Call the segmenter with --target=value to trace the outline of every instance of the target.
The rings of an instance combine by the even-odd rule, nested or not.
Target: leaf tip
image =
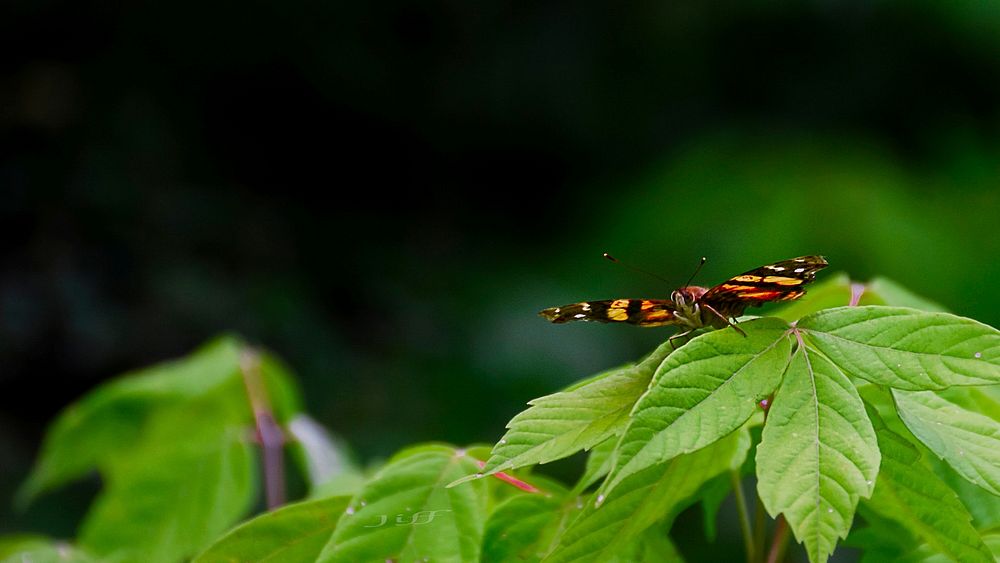
[[[446,485],[445,488],[451,488],[473,480],[482,478],[485,475],[482,473],[477,473],[468,475],[454,481]]]

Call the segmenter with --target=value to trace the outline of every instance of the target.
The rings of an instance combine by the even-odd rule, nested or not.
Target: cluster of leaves
[[[790,529],[812,562],[825,561],[841,540],[862,550],[867,561],[992,561],[1000,546],[1000,364],[1000,331],[950,314],[882,279],[863,287],[836,276],[773,316],[743,321],[746,338],[731,330],[704,332],[677,349],[665,343],[638,364],[605,372],[557,393],[531,401],[493,449],[430,444],[407,448],[367,475],[355,466],[300,411],[295,386],[279,363],[265,356],[261,369],[276,420],[291,434],[301,469],[313,486],[309,499],[271,511],[225,532],[250,512],[258,492],[252,429],[255,417],[241,389],[239,341],[220,340],[186,360],[108,384],[65,412],[52,428],[38,466],[23,490],[25,500],[96,468],[106,482],[73,547],[30,536],[0,540],[0,557],[23,549],[42,557],[50,549],[83,561],[91,557],[175,561],[198,553],[195,562],[236,561],[669,561],[682,559],[668,535],[673,521],[690,505],[702,503],[710,535],[721,499],[733,491],[743,511],[742,482],[753,473],[760,505]],[[585,472],[572,487],[530,472],[535,466],[588,450]],[[744,525],[749,560],[762,558],[762,545]]]
[[[58,560],[176,561],[189,557],[222,535],[256,507],[260,493],[255,418],[246,387],[246,358],[251,357],[269,406],[269,416],[289,434],[289,452],[309,481],[318,483],[334,473],[351,474],[350,462],[316,423],[303,414],[297,384],[287,368],[271,354],[254,352],[238,339],[226,336],[212,341],[185,358],[128,374],[100,387],[63,411],[48,431],[38,464],[19,492],[17,502],[24,507],[41,494],[97,471],[104,487],[91,506],[72,545],[31,534],[0,538],[0,557],[29,553],[32,561],[47,561],[47,554],[60,554]]]
[[[746,339],[731,331],[714,331],[699,336],[675,351],[664,345],[635,367],[613,371],[572,389],[536,400],[510,422],[508,432],[493,450],[484,474],[550,461],[593,447],[587,484],[606,474],[602,485],[588,498],[582,513],[561,532],[544,561],[599,561],[633,546],[654,523],[667,530],[679,504],[661,496],[680,494],[687,503],[719,497],[716,474],[748,467],[755,471],[759,498],[772,518],[782,516],[813,562],[826,560],[840,540],[849,534],[861,498],[868,527],[858,532],[867,542],[851,541],[875,554],[872,560],[885,560],[883,536],[900,542],[891,555],[940,554],[962,561],[993,561],[990,548],[1000,492],[995,482],[1000,472],[1000,333],[991,327],[943,312],[883,279],[864,287],[839,277],[816,287],[810,297],[770,317],[743,322]],[[752,463],[744,464],[748,430],[763,423]],[[967,505],[975,505],[985,513],[974,526]],[[862,290],[859,306],[826,307],[845,303]],[[886,534],[886,522],[900,530]],[[924,309],[888,305],[898,302]],[[690,464],[680,475],[673,469]]]

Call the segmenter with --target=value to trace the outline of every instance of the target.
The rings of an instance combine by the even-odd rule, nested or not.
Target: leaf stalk
[[[731,470],[730,477],[735,497],[739,522],[745,549],[747,563],[754,563],[754,539],[750,524],[746,501],[740,477],[738,470]]]

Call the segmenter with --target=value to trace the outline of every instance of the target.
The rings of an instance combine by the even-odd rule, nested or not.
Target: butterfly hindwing
[[[554,323],[562,323],[574,321],[622,322],[647,327],[668,325],[676,323],[674,312],[675,308],[671,300],[633,299],[615,299],[583,302],[545,309],[538,314]]]

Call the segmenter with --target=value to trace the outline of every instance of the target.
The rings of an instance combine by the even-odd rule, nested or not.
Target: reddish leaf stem
[[[242,376],[255,421],[257,437],[262,449],[263,473],[266,503],[269,511],[285,504],[283,445],[284,447],[284,434],[276,421],[272,411],[260,367],[260,358],[256,351],[248,348],[241,353],[240,363]]]
[[[540,489],[528,483],[503,472],[498,472],[491,475],[498,479],[514,486],[524,491],[531,493],[539,493]],[[486,462],[481,460],[476,460],[480,469],[485,468]]]
[[[783,560],[788,540],[788,525],[786,520],[783,515],[779,515],[776,520],[775,529],[767,559],[767,563],[778,563]]]
[[[852,283],[850,287],[851,287],[851,295],[850,299],[849,306],[853,307],[858,305],[860,299],[866,288],[864,284],[856,283]]]

